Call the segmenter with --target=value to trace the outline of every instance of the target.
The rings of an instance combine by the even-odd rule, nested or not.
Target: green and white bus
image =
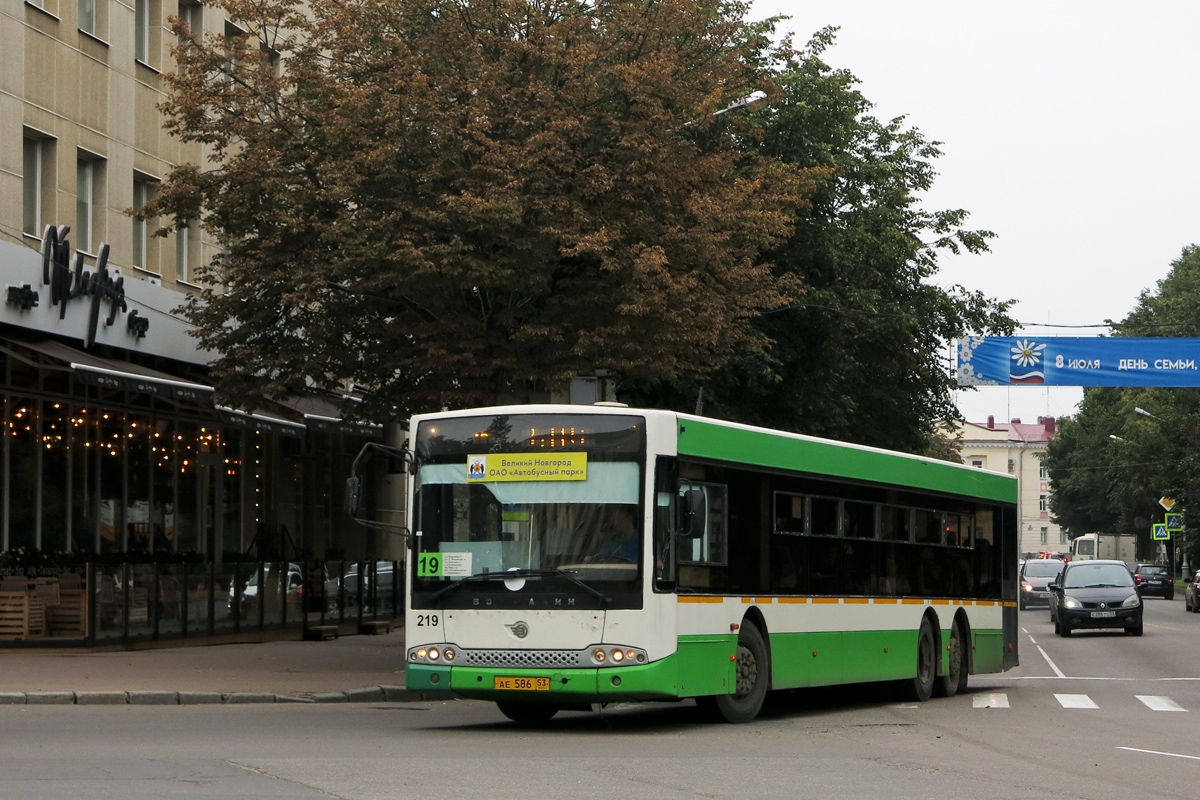
[[[589,709],[595,704],[692,698],[714,718],[743,723],[758,716],[768,690],[891,680],[917,701],[965,690],[969,674],[1001,672],[1017,665],[1017,488],[1013,477],[947,462],[673,412],[605,406],[533,405],[485,408],[414,416],[409,427],[414,472],[409,507],[412,546],[406,580],[406,685],[410,689],[495,701],[506,717],[523,722],[545,721],[562,709]]]

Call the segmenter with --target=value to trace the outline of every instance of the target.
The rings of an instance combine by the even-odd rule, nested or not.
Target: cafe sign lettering
[[[59,319],[65,319],[68,307],[77,299],[87,299],[87,323],[84,341],[86,349],[94,345],[102,312],[106,312],[103,325],[109,327],[115,324],[118,313],[128,313],[123,277],[115,277],[110,274],[107,267],[109,248],[107,243],[101,245],[94,272],[85,270],[83,254],[75,250],[73,266],[70,257],[69,226],[47,225],[42,241],[43,284],[49,286],[50,304],[59,307]],[[138,316],[136,310],[129,313],[126,329],[135,338],[143,338],[149,326],[149,320]]]

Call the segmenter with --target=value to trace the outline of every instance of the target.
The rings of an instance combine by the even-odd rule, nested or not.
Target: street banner
[[[1098,387],[1200,387],[1200,338],[1046,337],[967,337],[957,341],[957,381],[960,386],[1044,385]]]

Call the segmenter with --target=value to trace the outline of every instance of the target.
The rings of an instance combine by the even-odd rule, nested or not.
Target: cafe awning
[[[90,385],[212,405],[213,386],[181,379],[175,376],[134,363],[105,357],[76,348],[53,339],[24,340],[20,339],[4,339],[4,344],[20,347],[62,363],[73,371],[78,379]]]

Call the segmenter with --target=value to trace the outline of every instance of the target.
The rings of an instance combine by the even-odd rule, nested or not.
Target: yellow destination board
[[[570,452],[548,453],[542,452],[527,454],[500,454],[468,455],[467,476],[468,482],[519,481],[570,481],[587,479],[587,452]]]

